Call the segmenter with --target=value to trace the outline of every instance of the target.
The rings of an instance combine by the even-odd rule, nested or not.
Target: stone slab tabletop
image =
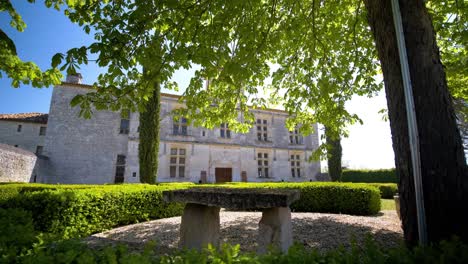
[[[208,206],[214,206],[229,209],[239,210],[248,209],[257,209],[279,207],[287,207],[293,202],[299,199],[300,191],[293,189],[273,189],[241,188],[192,188],[188,189],[167,191],[163,191],[163,197],[166,202],[177,202],[201,204]]]

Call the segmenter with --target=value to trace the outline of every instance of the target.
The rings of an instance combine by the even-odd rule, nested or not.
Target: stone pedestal
[[[258,253],[262,254],[267,252],[268,248],[271,247],[281,250],[282,252],[286,252],[293,243],[292,235],[291,214],[289,207],[276,207],[272,208],[264,209],[261,219],[259,223],[258,246]]]
[[[220,229],[220,217],[219,215],[220,207],[201,205],[202,204],[187,203],[185,207],[181,222],[179,248],[195,249],[200,250],[210,244],[219,247]]]

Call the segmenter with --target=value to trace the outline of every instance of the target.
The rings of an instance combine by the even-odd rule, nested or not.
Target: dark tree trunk
[[[159,140],[160,141],[159,133],[160,123],[160,84],[156,83],[151,97],[145,107],[145,111],[140,113],[139,148],[139,158],[140,182],[145,183],[155,183],[157,178],[158,166]]]
[[[448,90],[444,69],[440,57],[431,20],[422,0],[400,0],[400,5],[412,83],[419,132],[424,201],[429,242],[434,242],[449,238],[453,235],[458,235],[463,241],[468,241],[468,181],[467,168],[460,136],[456,123],[452,100]],[[414,189],[404,94],[390,0],[365,0],[369,21],[374,37],[383,72],[395,158],[396,171],[400,178],[399,189],[401,204],[401,213],[405,240],[410,246],[418,242],[418,235]]]
[[[325,133],[327,145],[327,155],[328,173],[332,181],[339,181],[341,177],[342,173],[342,152],[341,139],[339,135],[334,135],[325,125]]]

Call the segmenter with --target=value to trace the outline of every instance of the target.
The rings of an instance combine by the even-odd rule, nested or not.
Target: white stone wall
[[[32,181],[33,170],[35,166],[36,162],[36,156],[34,153],[18,148],[13,147],[9,145],[4,144],[0,144],[0,182],[28,182]]]
[[[95,111],[91,119],[86,119],[78,117],[79,111],[79,107],[70,107],[70,102],[75,95],[87,93],[90,90],[69,85],[64,85],[58,88],[54,88],[49,115],[48,124],[48,132],[46,138],[45,155],[49,157],[50,174],[45,182],[75,183],[86,183],[93,184],[110,183],[114,182],[116,158],[118,154],[126,155],[128,143],[128,135],[124,134],[119,134],[120,120],[120,113],[105,111]]]
[[[17,121],[12,121],[0,120],[0,143],[7,144],[13,146],[18,145],[18,149],[19,148],[35,153],[37,146],[44,146],[45,142],[45,136],[39,135],[40,127],[44,127],[48,126],[45,124]],[[20,132],[17,131],[19,125],[23,126],[22,127]]]
[[[319,145],[317,133],[304,138],[304,144],[296,145],[289,144],[289,133],[285,126],[286,113],[278,111],[258,110],[254,112],[257,118],[268,120],[268,141],[264,142],[257,139],[256,125],[246,134],[232,133],[232,139],[221,138],[219,128],[209,130],[204,128],[188,127],[188,135],[173,135],[172,129],[173,121],[170,111],[183,106],[172,96],[162,96],[158,181],[164,182],[175,181],[185,181],[198,182],[202,171],[207,171],[207,182],[215,182],[215,168],[232,168],[232,181],[241,181],[241,175],[244,170],[249,181],[303,181],[316,180],[316,176],[320,171],[320,162],[307,162],[306,160]],[[78,117],[79,108],[72,108],[69,104],[75,95],[90,92],[85,86],[65,84],[54,89],[49,116],[48,129],[45,145],[45,155],[49,157],[49,164],[47,182],[78,183],[114,183],[116,160],[118,154],[126,155],[125,182],[139,182],[138,150],[139,138],[139,113],[130,113],[130,134],[119,134],[120,120],[120,113],[105,111],[95,111],[92,118],[87,120]],[[175,147],[186,149],[185,178],[171,178],[169,170],[170,149]],[[260,151],[269,153],[269,166],[270,178],[257,178],[257,164],[256,155]],[[291,153],[301,154],[302,178],[291,178],[289,157]]]

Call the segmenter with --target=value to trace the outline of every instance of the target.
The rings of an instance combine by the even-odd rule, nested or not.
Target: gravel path
[[[356,216],[340,214],[305,213],[292,213],[293,238],[295,242],[301,243],[307,248],[314,248],[322,251],[336,248],[341,245],[348,249],[353,239],[361,246],[367,235],[371,234],[378,244],[387,247],[397,246],[402,240],[402,232],[399,219],[395,211],[382,211],[378,216]],[[177,248],[179,236],[180,217],[174,217],[125,226],[94,235],[85,239],[90,245],[98,247],[104,245],[120,243],[126,243],[131,250],[141,250],[148,241],[156,241],[156,249],[162,253],[168,253]],[[241,250],[254,252],[256,248],[256,239],[259,221],[261,217],[261,212],[241,212],[221,211],[220,215],[221,225],[221,241],[233,244],[240,244]]]

